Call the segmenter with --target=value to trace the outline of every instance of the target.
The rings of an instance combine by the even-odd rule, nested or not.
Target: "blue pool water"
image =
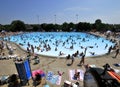
[[[24,49],[27,50],[27,48],[31,49],[31,46],[28,46],[28,44],[31,45],[33,45],[34,49],[34,52],[38,54],[50,56],[60,57],[64,57],[68,55],[69,54],[71,55],[77,51],[79,51],[79,53],[83,52],[85,51],[85,47],[86,49],[87,47],[86,56],[92,56],[101,55],[107,53],[110,46],[114,46],[115,43],[111,42],[111,41],[104,38],[100,37],[85,33],[82,33],[78,32],[80,33],[73,32],[67,33],[69,32],[58,32],[60,33],[56,32],[30,32],[32,33],[28,32],[30,33],[25,33],[12,36],[10,36],[3,39],[8,40],[9,40],[18,44]],[[64,55],[59,56],[60,50],[63,54],[64,52]],[[90,53],[92,52],[96,53],[93,55]],[[49,50],[45,49],[48,48],[49,48]],[[88,48],[91,47],[93,48]],[[38,48],[40,49],[37,49]]]

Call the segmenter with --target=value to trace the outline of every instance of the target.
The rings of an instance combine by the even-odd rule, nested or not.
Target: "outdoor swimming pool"
[[[102,55],[108,52],[109,47],[115,45],[115,43],[111,42],[111,41],[104,38],[89,34],[80,32],[62,32],[30,32],[28,33],[24,33],[7,37],[3,39],[8,40],[14,42],[20,45],[23,49],[32,51],[31,50],[31,48],[34,48],[34,53],[36,53],[42,55],[57,57],[65,57],[69,54],[71,55],[75,53],[77,50],[80,53],[85,51],[85,48],[87,48],[86,52],[86,56],[93,56]],[[63,55],[58,55],[60,54],[60,50]],[[92,54],[93,52],[94,54],[94,55]]]

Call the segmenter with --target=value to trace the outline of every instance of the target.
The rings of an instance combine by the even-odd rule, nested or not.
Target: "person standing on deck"
[[[115,57],[113,58],[116,58],[119,53],[120,50],[119,47],[117,47]]]
[[[84,65],[85,61],[85,54],[83,54],[81,59],[79,65],[83,65],[82,64]]]
[[[111,45],[108,50],[108,53],[106,54],[110,54],[111,50],[113,49]]]
[[[73,61],[71,61],[71,65],[72,65],[75,59],[74,57],[75,57],[73,53],[71,60]]]

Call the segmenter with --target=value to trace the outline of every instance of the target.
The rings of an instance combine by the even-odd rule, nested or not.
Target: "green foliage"
[[[0,31],[4,30],[3,24],[2,26],[0,23]]]
[[[90,30],[101,31],[99,32],[104,31],[110,30],[114,32],[118,31],[120,28],[120,24],[112,25],[114,24],[107,24],[101,23],[103,22],[99,19],[95,20],[95,23],[91,24],[86,22],[80,22],[77,24],[75,24],[72,22],[69,23],[65,22],[64,23],[60,25],[58,24],[48,24],[44,23],[40,25],[36,24],[34,24],[28,25],[30,24],[25,25],[24,22],[23,22],[19,20],[11,21],[13,22],[9,25],[0,25],[0,32],[1,30],[12,31],[29,31],[27,30],[34,31],[42,31],[49,32],[54,31],[54,32],[58,31],[69,32],[73,31],[74,29],[78,32],[83,31],[92,31]]]
[[[26,29],[24,22],[23,22],[19,20],[14,20],[16,21],[12,21],[11,26],[11,31],[25,31]]]
[[[65,22],[61,25],[62,27],[62,31],[69,31],[69,27],[67,22]]]
[[[45,24],[41,24],[41,28],[45,30],[47,32],[49,32],[55,29],[54,25],[53,24],[49,24],[43,23]]]
[[[95,24],[101,24],[103,22],[99,19],[98,18],[95,22]]]
[[[91,30],[91,26],[90,23],[83,22],[79,22],[77,25],[77,31],[90,31]]]
[[[39,31],[41,27],[39,27],[41,26],[37,24],[36,26],[35,24],[30,26],[33,28],[33,31]]]
[[[100,19],[97,19],[95,22],[95,27],[97,31],[103,31],[104,29],[103,30],[104,26],[104,25]]]
[[[0,25],[0,31],[5,30],[6,31],[10,31],[10,25]]]

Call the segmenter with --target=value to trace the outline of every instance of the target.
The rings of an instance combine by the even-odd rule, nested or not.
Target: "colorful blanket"
[[[60,85],[62,76],[57,75],[53,75],[55,74],[51,71],[48,71],[46,78],[47,80],[53,84]]]

